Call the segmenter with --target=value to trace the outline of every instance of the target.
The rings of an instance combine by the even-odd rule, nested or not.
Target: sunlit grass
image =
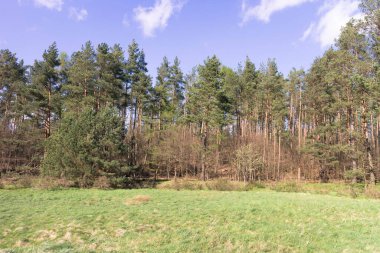
[[[266,190],[243,192],[151,190],[58,190],[54,191],[29,189],[20,190],[0,190],[0,248],[14,252],[113,252],[282,252],[376,252],[380,250],[380,200],[358,199],[306,193],[286,193]]]

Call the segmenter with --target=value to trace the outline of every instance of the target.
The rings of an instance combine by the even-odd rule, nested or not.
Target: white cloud
[[[304,33],[301,39],[303,41],[310,37],[319,43],[322,48],[329,46],[333,44],[335,40],[340,34],[342,27],[352,18],[358,19],[362,17],[359,8],[360,0],[326,0],[321,8],[319,9],[318,14],[320,17],[318,22],[312,23]]]
[[[305,3],[315,1],[313,0],[260,0],[260,4],[255,6],[248,6],[247,0],[243,0],[241,8],[242,14],[242,20],[240,26],[246,23],[252,19],[255,18],[266,23],[268,23],[272,14],[287,8],[294,7]]]
[[[311,34],[313,31],[315,27],[315,23],[311,23],[307,29],[308,30],[305,30],[303,35],[301,39],[299,40],[304,41],[311,35]]]
[[[123,26],[125,27],[129,27],[130,25],[129,18],[128,20],[128,15],[126,14],[124,14],[122,21]]]
[[[49,9],[54,10],[61,11],[63,6],[64,2],[63,0],[34,0],[34,4],[37,6],[41,7],[45,7]]]
[[[180,0],[156,0],[153,7],[143,7],[139,6],[133,10],[135,15],[135,19],[140,25],[143,31],[143,34],[148,37],[153,37],[156,30],[159,29],[163,29],[167,26],[169,18],[176,12],[178,12],[183,8],[184,2]]]
[[[82,21],[86,19],[88,15],[88,13],[86,9],[79,9],[72,7],[69,10],[69,17],[74,20],[78,21]]]

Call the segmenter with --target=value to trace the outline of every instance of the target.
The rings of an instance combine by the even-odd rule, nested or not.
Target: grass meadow
[[[280,192],[267,189],[259,189],[248,191],[177,190],[159,189],[116,190],[80,189],[44,190],[39,189],[0,190],[0,252],[380,252],[380,201],[375,199],[357,198],[317,194],[304,192]]]

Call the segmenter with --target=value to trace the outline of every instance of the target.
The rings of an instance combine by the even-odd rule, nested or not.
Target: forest
[[[130,180],[186,177],[204,180],[219,178],[248,182],[255,181],[279,181],[289,179],[326,182],[338,180],[375,184],[380,176],[380,3],[376,1],[363,1],[361,5],[363,16],[361,20],[352,20],[343,28],[336,44],[315,60],[308,70],[294,69],[287,75],[280,73],[275,59],[271,59],[257,67],[249,57],[235,67],[225,66],[216,55],[208,57],[188,74],[182,72],[180,58],[169,59],[164,57],[155,77],[149,76],[147,68],[147,56],[134,39],[125,50],[119,44],[111,45],[104,43],[95,46],[89,41],[71,55],[60,51],[56,42],[50,45],[33,65],[25,65],[15,52],[6,49],[0,50],[0,174],[2,178],[11,175],[41,176],[74,181],[79,187],[90,187],[100,181],[107,181],[114,187],[124,187]]]

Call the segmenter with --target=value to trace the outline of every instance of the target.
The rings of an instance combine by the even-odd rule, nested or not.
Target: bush
[[[105,176],[100,176],[102,177],[98,177],[94,182],[93,187],[101,189],[109,189],[111,186],[110,180]]]
[[[15,173],[22,175],[31,175],[35,176],[39,175],[39,168],[35,167],[27,166],[17,166],[15,169]]]
[[[96,112],[88,108],[77,114],[66,114],[61,121],[59,128],[50,136],[46,142],[46,153],[41,165],[41,171],[44,176],[63,177],[73,180],[80,178],[77,184],[81,187],[88,187],[92,186],[95,178],[103,174],[111,174],[119,175],[123,173],[122,161],[121,159],[126,149],[122,136],[122,124],[116,112],[110,108],[106,108]]]
[[[299,184],[295,182],[287,182],[285,183],[278,183],[271,187],[271,189],[276,191],[279,192],[302,192],[303,190],[302,186]]]
[[[177,179],[164,182],[157,185],[156,188],[163,189],[186,190],[204,190],[227,191],[247,191],[252,190],[256,188],[265,188],[265,185],[257,182],[246,184],[242,182],[231,181],[226,179],[219,179],[206,182],[202,181],[183,179]]]
[[[113,188],[125,188],[126,180],[126,178],[124,177],[113,177],[109,179],[110,187]]]
[[[32,187],[34,177],[21,175],[14,173],[10,174],[8,174],[1,179],[0,180],[0,189],[13,189],[24,188],[28,188]]]
[[[141,188],[140,184],[136,181],[131,178],[123,176],[124,177],[110,177],[109,180],[110,186],[111,188],[122,189],[128,189],[137,188]]]
[[[77,185],[81,188],[89,188],[93,187],[95,179],[94,176],[90,175],[84,175],[83,177],[78,180],[77,181]]]
[[[171,187],[172,189],[179,190],[186,189],[185,187],[186,185],[181,182],[183,181],[178,180],[174,179],[176,180],[173,180]]]
[[[173,180],[168,181],[158,184],[155,188],[164,189],[184,190],[203,190],[207,189],[207,188],[204,182],[192,180],[180,179],[175,179]]]
[[[30,188],[32,185],[32,179],[28,176],[23,176],[18,179],[17,180],[16,186],[19,188]]]
[[[207,188],[210,190],[222,191],[226,191],[241,190],[241,189],[239,186],[237,189],[236,185],[232,184],[233,183],[225,179],[218,179],[215,181],[211,181],[206,183]]]
[[[353,181],[351,180],[355,179],[360,182],[364,181],[365,177],[365,171],[362,169],[358,169],[354,170],[350,170],[345,172],[344,177],[347,180]]]
[[[72,187],[76,186],[75,182],[62,178],[59,179],[51,177],[40,177],[36,182],[35,187],[43,189],[55,190],[59,189]]]
[[[247,191],[253,190],[256,189],[262,189],[266,188],[265,184],[258,182],[251,182],[249,183],[244,186],[244,190]]]
[[[175,189],[176,187],[179,191],[181,189],[188,190],[203,190],[207,187],[205,187],[203,182],[196,181],[184,180],[174,180]]]
[[[380,190],[378,189],[374,186],[371,185],[367,187],[366,188],[364,192],[365,196],[369,197],[370,198],[380,199]]]

